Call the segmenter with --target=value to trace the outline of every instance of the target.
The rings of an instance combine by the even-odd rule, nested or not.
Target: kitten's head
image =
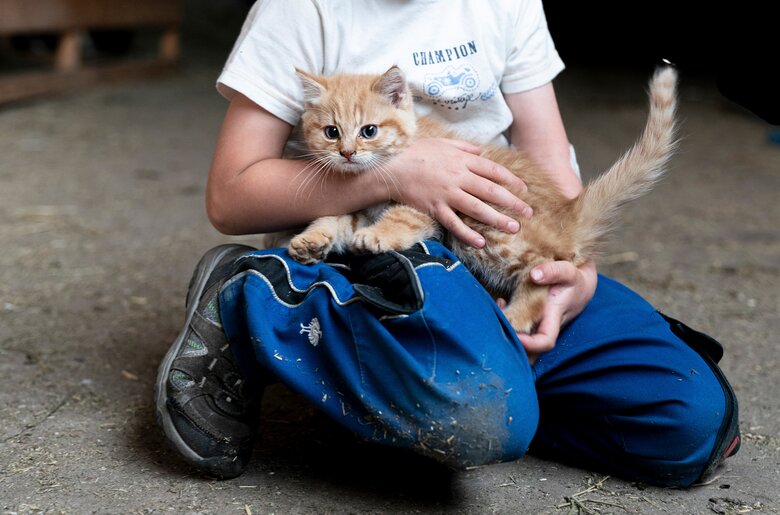
[[[323,165],[324,169],[333,169],[344,172],[360,172],[381,167],[385,161],[405,148],[413,137],[416,126],[411,96],[402,71],[394,66],[382,75],[337,75],[329,77],[316,76],[297,70],[303,86],[305,103],[302,125],[304,139],[315,161]]]

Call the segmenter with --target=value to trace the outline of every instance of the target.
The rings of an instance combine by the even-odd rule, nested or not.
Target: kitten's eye
[[[378,131],[378,127],[375,125],[365,125],[360,130],[360,136],[365,139],[372,139],[377,136]]]
[[[335,140],[339,138],[340,134],[338,128],[334,126],[326,126],[323,130],[325,137],[330,140]]]

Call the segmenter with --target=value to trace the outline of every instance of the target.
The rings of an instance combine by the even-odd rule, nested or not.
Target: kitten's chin
[[[357,162],[353,161],[341,161],[333,167],[336,171],[343,173],[361,173],[367,170],[368,166],[364,163]]]
[[[354,158],[350,160],[340,159],[333,164],[333,169],[342,173],[361,173],[370,169],[374,160],[369,159]]]

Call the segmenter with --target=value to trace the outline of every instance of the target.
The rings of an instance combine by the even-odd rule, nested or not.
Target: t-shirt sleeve
[[[564,69],[564,64],[557,52],[548,28],[541,0],[526,0],[518,3],[519,7],[515,21],[508,39],[510,43],[507,53],[506,66],[501,83],[501,88],[504,93],[515,93],[530,90],[548,83],[559,73]]]
[[[239,36],[217,81],[217,89],[226,99],[231,99],[235,92],[241,93],[279,118],[292,125],[296,124],[300,118],[303,107],[302,89],[295,71],[295,67],[316,73],[321,72],[323,65],[323,32],[322,17],[316,2],[304,0],[258,0],[248,14]]]

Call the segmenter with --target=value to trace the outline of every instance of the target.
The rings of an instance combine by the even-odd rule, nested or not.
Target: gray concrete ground
[[[225,241],[255,242],[255,238],[228,239],[210,228],[203,209],[204,182],[225,104],[211,86],[226,51],[224,45],[209,53],[191,50],[180,72],[158,80],[98,88],[89,92],[0,109],[0,505],[5,513],[356,513],[361,512],[557,513],[780,513],[780,399],[776,336],[780,330],[780,146],[768,144],[768,126],[722,99],[707,79],[682,76],[682,144],[669,176],[650,196],[630,207],[599,269],[633,287],[665,311],[718,338],[728,350],[722,364],[740,399],[744,442],[741,452],[719,469],[710,483],[687,490],[655,488],[531,458],[454,474],[415,458],[359,445],[280,386],[266,393],[262,435],[247,473],[224,483],[200,476],[167,448],[154,419],[152,396],[156,367],[182,323],[184,295],[193,265],[207,248]],[[637,135],[645,116],[645,72],[571,69],[557,81],[562,110],[586,177],[610,164]]]

